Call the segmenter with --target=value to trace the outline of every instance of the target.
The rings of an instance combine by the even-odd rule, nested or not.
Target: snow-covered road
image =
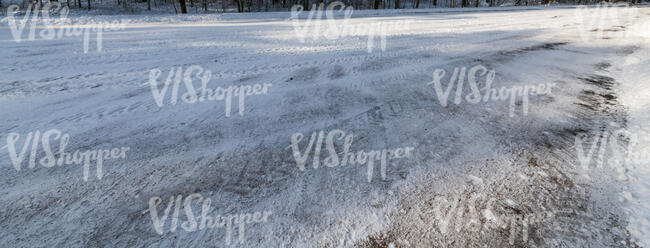
[[[626,247],[650,245],[647,162],[625,169],[606,167],[579,171],[580,155],[576,150],[576,135],[587,132],[587,141],[604,132],[635,125],[648,133],[647,100],[649,38],[633,33],[650,20],[650,8],[629,8],[630,18],[607,27],[609,36],[595,36],[576,15],[593,12],[571,8],[514,8],[465,11],[357,11],[346,25],[373,23],[404,23],[388,31],[384,52],[377,37],[370,53],[366,36],[298,40],[289,13],[136,18],[125,16],[96,16],[92,20],[130,20],[125,29],[104,32],[101,53],[96,48],[96,36],[90,35],[89,52],[84,54],[82,37],[16,41],[5,21],[0,27],[0,146],[0,243],[20,247],[224,247],[231,245],[246,247],[448,247],[509,246],[574,247]],[[302,155],[312,134],[337,130],[353,135],[350,152],[414,147],[408,157],[390,159],[382,179],[379,158],[369,176],[369,164],[326,167],[327,149],[323,142],[320,168],[314,168],[311,154],[304,171],[298,168],[291,141],[297,132],[304,136],[298,147]],[[28,133],[55,129],[69,135],[66,152],[128,147],[124,157],[104,160],[101,179],[93,161],[85,182],[83,165],[42,166],[39,161],[47,155],[37,141],[36,167],[29,167],[30,150],[26,152],[19,171],[12,162],[8,134],[19,133],[15,148],[20,153]],[[437,69],[445,70],[444,90],[455,68],[482,66],[495,73],[492,89],[554,84],[547,95],[531,95],[528,102],[504,100],[469,102],[470,84],[457,96],[454,87],[444,108],[432,81]],[[211,200],[209,216],[230,216],[247,213],[270,212],[265,221],[236,224],[227,221],[214,228],[183,228],[180,223],[187,220],[187,203],[180,209],[178,227],[174,227],[170,197],[182,195],[175,207],[195,192]],[[174,83],[164,92],[164,81],[180,69],[211,70],[207,86],[233,98],[188,102],[182,100],[189,89],[179,73],[178,102],[173,105]],[[170,215],[158,234],[149,201],[156,196],[162,199],[156,215]],[[250,85],[246,98],[224,89]],[[196,218],[204,205],[189,198]],[[188,74],[200,96],[201,78]],[[151,77],[159,70],[158,87],[152,90]],[[343,139],[334,145],[343,160]],[[60,141],[52,138],[53,150],[58,151]],[[627,38],[615,34],[631,32]]]

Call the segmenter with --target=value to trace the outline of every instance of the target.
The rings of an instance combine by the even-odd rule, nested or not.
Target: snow
[[[629,135],[638,141],[630,145],[629,150],[640,155],[639,157],[632,159],[630,169],[624,173],[629,176],[630,185],[623,193],[624,199],[627,203],[627,211],[630,217],[630,225],[628,229],[632,235],[639,239],[639,244],[645,247],[650,246],[650,179],[650,160],[648,160],[648,152],[650,152],[650,126],[647,125],[650,121],[650,88],[648,84],[650,61],[647,59],[650,54],[650,47],[646,41],[640,42],[639,51],[618,61],[622,66],[616,73],[622,80],[622,101],[628,106],[630,115],[628,124],[631,134]]]
[[[586,178],[576,171],[575,133],[600,129],[602,123],[624,123],[640,137],[648,137],[648,51],[647,37],[642,34],[626,44],[621,37],[583,41],[573,7],[548,7],[375,11],[355,11],[349,25],[410,20],[409,28],[393,29],[387,35],[386,49],[367,50],[368,37],[361,35],[300,41],[295,34],[289,12],[237,14],[127,16],[123,15],[83,16],[72,12],[71,22],[128,21],[123,30],[104,31],[101,52],[94,49],[95,36],[90,35],[90,51],[84,54],[82,36],[15,41],[5,19],[0,28],[0,130],[2,147],[6,134],[58,129],[71,136],[68,151],[129,147],[127,159],[106,161],[101,180],[91,176],[86,183],[79,167],[27,168],[16,172],[5,148],[0,150],[0,223],[0,243],[27,246],[106,247],[176,246],[185,247],[226,246],[226,232],[206,230],[157,234],[147,210],[150,198],[197,194],[212,200],[212,215],[273,211],[267,222],[246,226],[244,247],[348,247],[378,245],[399,247],[528,245],[532,246],[609,247],[633,243],[649,247],[650,171],[646,161],[629,166],[629,179],[621,181],[609,170],[590,170]],[[291,134],[340,129],[354,135],[353,152],[414,146],[413,158],[389,161],[386,180],[367,181],[367,167],[325,167],[300,171],[290,149]],[[526,116],[517,102],[513,117],[506,101],[441,105],[430,83],[435,69],[469,68],[480,64],[496,72],[495,88],[556,83],[550,96],[531,96]],[[211,72],[210,88],[271,83],[267,94],[246,97],[244,111],[235,99],[228,117],[221,101],[170,104],[169,91],[162,106],[157,105],[149,84],[151,70],[161,70],[161,85],[172,68],[196,66]],[[475,206],[482,223],[513,220],[506,227],[464,228],[453,218],[448,233],[440,233],[435,209],[457,198],[462,206]],[[611,90],[592,84],[587,79],[599,75],[611,77],[617,82]],[[629,27],[642,27],[650,18],[649,8],[639,8]],[[621,100],[610,106],[584,93],[590,90],[603,95],[614,94]],[[522,230],[515,217],[548,216],[527,228]],[[629,149],[647,151],[647,138]],[[194,86],[199,89],[200,79],[194,78]],[[178,95],[186,93],[183,82]]]

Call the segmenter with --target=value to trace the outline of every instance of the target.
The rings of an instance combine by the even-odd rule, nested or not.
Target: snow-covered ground
[[[630,223],[629,229],[632,235],[640,238],[644,247],[650,246],[650,183],[649,179],[650,177],[650,128],[647,123],[650,123],[650,89],[648,86],[650,75],[650,62],[648,58],[650,55],[650,50],[644,49],[630,56],[628,56],[617,61],[621,66],[617,70],[616,75],[620,77],[622,81],[621,94],[622,101],[629,109],[629,136],[637,140],[629,149],[634,153],[640,155],[630,163],[631,167],[628,172],[630,183],[629,188],[623,192],[623,199],[628,203],[626,207],[629,215]]]
[[[16,247],[429,247],[646,247],[650,246],[649,172],[647,160],[628,161],[623,166],[581,169],[576,137],[586,133],[585,150],[596,135],[622,129],[631,132],[618,144],[626,144],[635,133],[638,141],[625,149],[643,151],[648,150],[648,58],[650,46],[645,29],[650,18],[649,8],[627,8],[618,13],[631,17],[612,22],[606,15],[604,36],[583,24],[600,13],[598,9],[530,8],[443,10],[358,11],[346,24],[363,31],[371,23],[403,23],[387,31],[384,51],[377,36],[369,53],[367,36],[351,35],[332,39],[307,37],[302,43],[296,34],[290,13],[171,16],[71,16],[72,21],[129,21],[122,29],[103,32],[101,51],[97,50],[95,33],[89,34],[89,50],[85,54],[82,35],[42,39],[37,26],[35,40],[28,40],[29,25],[18,44],[6,20],[0,25],[0,166],[0,244]],[[409,157],[389,160],[382,179],[379,158],[369,179],[369,165],[325,166],[329,151],[323,143],[319,168],[313,168],[313,154],[307,157],[306,170],[298,169],[291,138],[301,132],[304,137],[297,147],[302,155],[313,133],[324,132],[324,141],[332,129],[352,134],[351,152],[414,147]],[[466,84],[457,105],[455,88],[450,92],[447,107],[443,107],[432,77],[437,69],[445,70],[444,90],[455,68],[480,66],[495,72],[492,88],[554,84],[549,95],[530,95],[528,104],[521,99],[468,102],[471,86]],[[85,181],[83,165],[42,166],[39,162],[48,155],[39,142],[24,144],[29,132],[57,130],[70,136],[65,152],[128,147],[124,157],[104,160],[101,179],[93,161]],[[208,88],[246,86],[257,93],[227,99],[184,102],[181,97],[190,97],[183,74],[178,76],[178,103],[172,104],[175,75],[163,99],[158,97],[170,72],[179,68],[211,70]],[[260,221],[236,224],[233,218],[214,228],[191,228],[187,212],[192,213],[200,226],[202,207],[211,217],[261,213]],[[14,166],[11,148],[26,151],[19,171]],[[195,73],[187,75],[200,95],[201,79]],[[343,140],[334,139],[337,154],[343,159]],[[196,193],[212,202],[208,208],[203,200],[186,197]],[[155,224],[169,213],[160,235]],[[61,139],[49,138],[55,154]],[[162,200],[154,212],[149,205],[158,197]],[[20,134],[15,144],[9,145],[11,133]],[[160,71],[154,91],[150,77]],[[169,204],[170,198],[181,195],[177,205]],[[313,31],[319,22],[314,22],[304,30]],[[482,89],[486,75],[477,78]],[[346,22],[340,12],[336,24]],[[33,169],[29,165],[32,156],[37,159]]]

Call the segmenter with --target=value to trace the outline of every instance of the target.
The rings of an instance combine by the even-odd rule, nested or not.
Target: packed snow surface
[[[531,247],[650,247],[650,172],[646,155],[614,165],[595,166],[615,153],[594,151],[587,170],[580,165],[585,156],[576,149],[578,142],[586,152],[596,136],[623,129],[629,134],[609,137],[628,150],[642,154],[650,148],[648,67],[650,8],[630,7],[616,12],[626,17],[605,16],[604,27],[586,29],[584,23],[600,13],[598,8],[512,8],[443,10],[357,11],[348,20],[338,11],[335,20],[308,21],[308,11],[292,18],[290,12],[212,15],[98,16],[70,15],[71,24],[54,19],[53,26],[107,22],[124,25],[102,33],[100,50],[97,32],[89,32],[85,53],[83,35],[64,35],[45,40],[39,32],[48,28],[43,22],[34,28],[35,39],[29,40],[31,25],[26,26],[18,43],[6,17],[0,27],[0,197],[0,244],[16,247],[430,247],[526,246]],[[445,105],[435,82],[436,70],[446,72],[441,81],[443,91],[457,68],[466,82],[471,78],[464,69],[485,68],[485,73],[476,72],[480,88],[493,70],[493,89],[546,85],[549,94],[530,95],[527,101],[489,98],[472,104],[470,83],[461,92],[452,87]],[[100,175],[95,159],[85,169],[82,161],[46,167],[39,162],[48,156],[40,142],[26,143],[29,133],[43,135],[50,129],[70,136],[65,152],[119,149],[104,160]],[[359,155],[386,150],[407,152],[381,166],[380,161],[332,166],[325,140],[316,160],[313,147],[302,170],[295,157],[304,154],[313,133],[317,144],[335,129],[345,133],[334,137],[337,158],[344,159],[344,136],[352,135],[349,151]],[[212,90],[232,98],[197,101],[205,71],[212,72],[204,83]],[[331,40],[323,35],[329,22],[354,29]],[[204,229],[202,209],[215,219],[221,215],[221,225]],[[389,27],[371,37],[363,32],[381,23]],[[18,168],[10,147],[26,151]],[[49,139],[56,154],[61,138],[54,135]],[[296,155],[291,141],[302,134]],[[155,215],[149,205],[160,197]],[[242,213],[252,215],[244,225]],[[575,140],[584,132],[584,144]],[[189,212],[197,222],[192,229]]]

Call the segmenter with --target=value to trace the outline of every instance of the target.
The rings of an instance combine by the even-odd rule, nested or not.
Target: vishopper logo
[[[632,25],[634,20],[638,13],[638,8],[634,7],[630,7],[628,3],[624,2],[611,3],[609,2],[602,2],[594,7],[581,5],[575,9],[575,17],[578,24],[579,34],[583,42],[588,42],[602,39],[621,38],[618,42],[627,42],[627,39],[634,36],[649,37],[650,21],[636,25]]]
[[[210,207],[212,202],[210,198],[204,198],[201,194],[195,193],[186,197],[183,202],[183,195],[178,195],[177,197],[171,196],[166,206],[163,211],[163,215],[159,217],[158,207],[162,202],[161,197],[152,197],[149,201],[149,208],[142,213],[144,214],[149,213],[153,223],[155,232],[161,235],[165,234],[164,227],[167,220],[172,209],[171,223],[169,225],[169,232],[173,233],[178,229],[180,211],[182,205],[187,220],[180,224],[181,228],[188,232],[193,232],[199,230],[221,228],[225,228],[225,241],[226,245],[231,246],[234,226],[238,226],[238,239],[240,244],[245,243],[245,232],[246,224],[261,223],[267,222],[269,217],[273,211],[268,211],[249,213],[241,213],[224,216],[218,215],[214,216],[210,216]],[[191,206],[196,198],[196,205],[201,204],[201,215],[196,216]]]
[[[471,192],[468,197],[462,197],[456,194],[450,202],[445,198],[440,198],[433,210],[434,219],[432,225],[438,228],[441,234],[445,235],[454,230],[459,233],[464,230],[482,232],[493,229],[509,230],[509,244],[513,245],[519,233],[524,243],[528,242],[529,232],[529,226],[538,223],[551,219],[557,214],[553,211],[545,211],[534,213],[498,216],[494,211],[493,207],[497,201],[489,195]],[[474,185],[481,187],[483,186],[483,180],[472,175],[468,175]],[[517,204],[514,200],[506,199],[504,204],[510,208],[518,208]],[[479,208],[476,206],[484,206],[484,208]]]
[[[53,3],[47,3],[40,11],[40,5],[33,6],[30,4],[21,20],[17,20],[14,16],[19,9],[18,5],[12,5],[7,8],[7,16],[6,18],[15,42],[20,43],[23,39],[23,34],[26,26],[29,22],[29,32],[27,35],[27,40],[34,41],[36,36],[36,29],[39,24],[39,20],[43,23],[42,29],[38,33],[41,39],[49,40],[58,39],[62,39],[65,35],[66,37],[77,36],[83,36],[83,52],[88,54],[91,32],[96,32],[96,44],[98,53],[102,51],[103,39],[103,31],[123,30],[128,22],[123,20],[121,22],[115,21],[113,23],[103,22],[73,23],[68,17],[69,9],[66,7],[61,7],[61,3],[55,2]],[[55,22],[50,17],[50,13],[55,13],[60,11],[59,20]],[[39,19],[39,13],[43,16]]]
[[[302,153],[300,151],[300,144],[304,137],[303,133],[294,133],[291,137],[291,148],[298,167],[301,171],[305,171],[307,160],[313,148],[314,153],[312,165],[314,169],[318,169],[321,162],[321,151],[324,140],[326,145],[325,147],[330,155],[324,159],[323,164],[327,167],[331,167],[353,165],[367,165],[367,178],[368,182],[372,181],[375,160],[380,160],[380,172],[382,180],[386,178],[387,168],[387,161],[400,158],[409,158],[414,147],[407,147],[392,149],[372,150],[368,152],[361,151],[355,152],[350,151],[353,140],[353,134],[346,135],[344,131],[337,129],[331,131],[329,131],[326,137],[324,131],[313,132],[307,145]],[[342,158],[339,157],[339,154],[335,148],[335,140],[343,141]]]
[[[271,83],[256,84],[252,85],[229,86],[225,88],[219,87],[212,89],[207,86],[212,77],[211,71],[203,69],[201,66],[193,65],[184,70],[182,66],[170,68],[166,78],[161,88],[158,80],[162,73],[161,69],[154,69],[149,72],[149,82],[144,84],[150,86],[156,104],[161,108],[164,104],[164,99],[167,93],[169,87],[173,82],[170,98],[170,103],[175,106],[178,102],[180,84],[182,81],[187,91],[180,96],[181,101],[190,104],[207,101],[225,101],[225,116],[229,118],[231,114],[233,97],[237,97],[239,115],[243,116],[245,109],[245,100],[246,96],[259,95],[264,95],[268,94]],[[199,90],[195,89],[193,78],[199,79],[201,83]]]
[[[6,147],[8,151],[12,163],[16,171],[20,171],[27,151],[30,149],[28,165],[31,170],[36,167],[36,160],[44,167],[50,168],[56,165],[60,167],[64,165],[81,165],[83,162],[83,180],[87,182],[88,178],[91,161],[95,161],[96,165],[96,174],[98,179],[101,179],[103,175],[103,161],[110,159],[126,159],[126,152],[131,149],[127,147],[108,149],[100,149],[83,151],[75,150],[72,154],[65,151],[66,147],[70,139],[70,134],[65,134],[58,130],[54,129],[43,132],[37,131],[28,133],[22,146],[19,153],[16,146],[21,136],[19,133],[9,133],[6,139],[7,143]],[[50,142],[55,140],[60,140],[58,149],[58,153],[53,152]],[[37,160],[38,156],[39,145],[41,143],[45,156]]]
[[[597,135],[590,139],[586,133],[578,133],[575,138],[575,145],[576,153],[582,172],[586,172],[590,167],[592,160],[596,168],[603,168],[605,163],[612,168],[619,169],[624,172],[626,166],[634,164],[641,165],[650,161],[650,151],[644,149],[642,145],[650,142],[650,134],[644,131],[640,127],[629,130],[619,128],[612,131],[604,130]],[[620,127],[615,123],[610,123],[610,127]],[[622,175],[621,179],[626,178]]]
[[[306,21],[302,21],[298,18],[305,8],[300,5],[294,5],[291,10],[291,21],[296,35],[302,44],[310,34],[313,40],[318,40],[322,38],[333,40],[350,36],[368,36],[367,47],[367,52],[372,53],[374,46],[375,37],[377,34],[380,38],[382,52],[386,50],[386,36],[393,31],[398,30],[410,30],[410,20],[398,21],[388,21],[368,23],[362,23],[353,25],[349,23],[353,10],[352,6],[347,6],[339,0],[328,4],[326,11],[323,11],[324,5],[322,2],[317,8],[316,4],[313,4]],[[337,22],[334,12],[336,7],[341,7],[336,11],[344,13],[343,20]],[[326,19],[325,25],[323,21],[323,13],[325,13]]]
[[[456,67],[453,72],[445,89],[443,91],[442,82],[446,74],[446,69],[436,69],[433,73],[433,80],[427,84],[432,85],[440,104],[445,108],[448,104],[448,99],[454,86],[456,86],[455,98],[453,103],[457,105],[462,103],[463,99],[472,104],[477,104],[481,102],[509,100],[509,117],[515,116],[515,109],[517,97],[521,96],[523,112],[524,117],[528,114],[529,99],[528,95],[550,95],[555,83],[546,84],[515,86],[508,88],[502,86],[499,90],[491,88],[496,75],[494,70],[489,70],[484,66],[478,65],[467,70],[466,66],[461,68]],[[464,99],[462,96],[466,76],[467,76],[468,86],[471,93],[467,94]],[[485,76],[484,85],[483,89],[479,88],[479,78]]]

